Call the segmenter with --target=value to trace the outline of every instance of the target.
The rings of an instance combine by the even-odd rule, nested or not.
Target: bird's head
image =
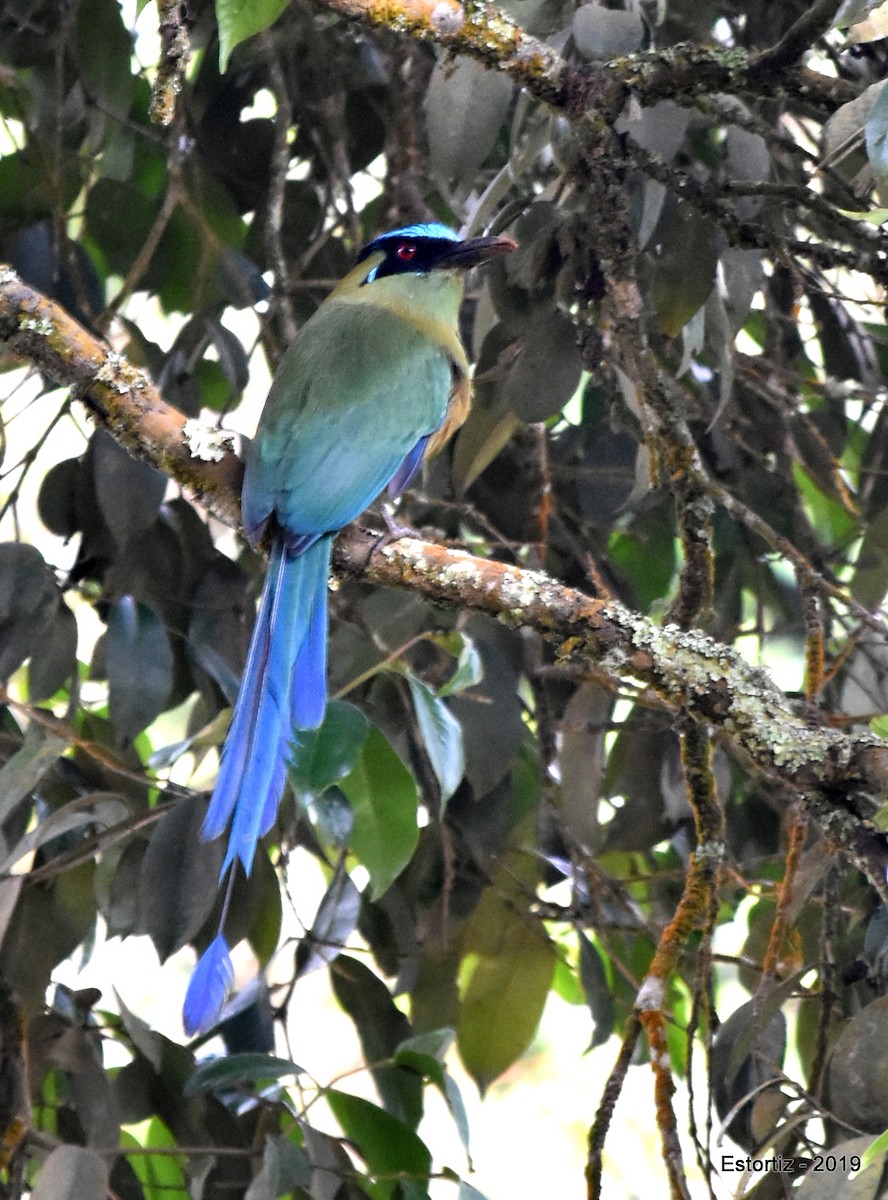
[[[396,275],[426,275],[439,271],[466,270],[508,253],[516,248],[516,243],[509,237],[486,236],[464,239],[442,223],[426,223],[408,226],[386,233],[374,239],[360,253],[357,263],[369,262],[369,269],[361,284]]]

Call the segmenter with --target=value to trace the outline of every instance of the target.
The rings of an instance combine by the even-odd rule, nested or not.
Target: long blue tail
[[[222,874],[239,858],[249,874],[258,842],[274,822],[284,787],[293,729],[315,729],[323,720],[326,700],[327,589],[333,537],[322,536],[305,548],[291,549],[279,538],[274,544],[238,696],[222,756],[218,778],[201,832],[206,841],[221,836],[231,821],[230,834]]]
[[[220,877],[229,872],[228,888],[218,933],[200,958],[188,986],[182,1014],[188,1036],[208,1031],[217,1021],[233,980],[233,969],[223,929],[232,893],[234,864],[238,858],[249,874],[258,842],[274,822],[285,782],[293,730],[316,728],[323,719],[326,704],[327,586],[333,538],[325,535],[310,543],[287,546],[280,538],[274,544],[241,683],[222,756],[218,778],[200,834],[208,841],[222,835],[231,822],[228,845]]]

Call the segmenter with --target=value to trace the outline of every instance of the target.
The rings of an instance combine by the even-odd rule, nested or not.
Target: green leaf
[[[382,1109],[366,1100],[332,1088],[324,1094],[346,1137],[355,1143],[371,1174],[390,1177],[380,1181],[372,1188],[371,1195],[381,1198],[391,1196],[401,1177],[401,1183],[406,1184],[412,1180],[425,1186],[431,1169],[431,1155],[425,1144],[412,1129]]]
[[[68,741],[40,724],[34,722],[28,726],[21,748],[0,768],[0,823],[5,822],[21,801],[30,796],[46,773],[54,766],[68,745]]]
[[[305,803],[318,796],[353,770],[358,761],[370,727],[367,718],[353,705],[340,701],[331,701],[328,705],[323,723],[318,729],[299,731],[298,740],[294,742],[289,771],[290,780],[297,794]]]
[[[485,894],[469,921],[465,933],[464,985],[457,1031],[457,1044],[463,1062],[482,1092],[527,1049],[536,1031],[552,980],[555,964],[555,951],[541,924],[517,911],[516,907],[491,886]]]
[[[170,1197],[188,1195],[188,1186],[183,1170],[175,1155],[168,1153],[153,1153],[158,1150],[173,1150],[177,1145],[167,1126],[156,1116],[151,1118],[138,1141],[127,1131],[121,1131],[121,1147],[129,1152],[127,1158],[143,1189],[145,1200],[170,1200]],[[141,1146],[145,1148],[145,1153],[132,1153],[133,1149]]]
[[[653,303],[659,327],[667,336],[674,337],[705,303],[713,289],[718,259],[714,226],[709,219],[687,205],[679,203],[672,207],[664,218],[653,284]],[[693,246],[693,254],[687,251]]]
[[[862,1157],[861,1168],[865,1168],[875,1161],[881,1161],[888,1152],[888,1128],[869,1144]]]
[[[797,460],[792,463],[793,476],[809,514],[811,522],[826,545],[834,545],[855,536],[856,528],[856,521],[843,506],[821,489],[812,476]]]
[[[476,685],[482,681],[484,674],[483,662],[473,639],[461,632],[455,630],[434,638],[435,642],[457,657],[456,669],[446,684],[438,689],[437,696],[444,697],[465,690]]]
[[[354,811],[354,827],[352,835],[352,850],[369,873],[371,898],[375,899],[384,893],[410,860],[418,841],[417,809],[418,793],[415,780],[383,735],[376,729],[370,730],[353,771],[341,781],[341,786]]]
[[[666,595],[675,573],[676,555],[672,515],[661,505],[640,514],[629,526],[615,530],[609,541],[609,557],[615,568],[623,574],[632,587],[636,603],[641,611],[648,611],[653,603]]]
[[[523,423],[511,409],[505,396],[498,393],[494,404],[475,403],[456,438],[453,455],[453,485],[461,496],[468,489],[498,455]]]
[[[262,31],[274,23],[287,6],[290,0],[216,0],[216,14],[219,32],[220,45],[219,54],[219,67],[221,74],[226,71],[231,53],[236,46],[248,38]]]
[[[442,805],[453,795],[462,780],[465,770],[465,759],[461,725],[451,712],[445,701],[437,696],[425,683],[411,675],[408,680],[412,700],[424,746],[441,790]]]
[[[153,721],[166,706],[173,685],[173,657],[168,634],[160,618],[152,608],[134,600],[133,596],[124,596],[111,604],[105,643],[105,654],[109,685],[109,704],[112,723],[121,737],[132,738]]]
[[[469,1129],[468,1118],[460,1090],[456,1082],[443,1066],[443,1059],[455,1039],[455,1030],[445,1028],[426,1032],[405,1040],[396,1050],[395,1060],[399,1063],[410,1067],[434,1084],[442,1094],[454,1120],[464,1150],[469,1153]]]
[[[276,1081],[284,1077],[302,1074],[304,1070],[293,1061],[271,1055],[256,1053],[238,1053],[203,1063],[199,1065],[184,1086],[183,1094],[187,1097],[209,1092],[221,1091],[272,1080]]]
[[[876,225],[880,225],[885,224],[888,219],[888,209],[884,207],[866,211],[855,211],[851,210],[837,209],[840,214],[849,218],[864,221]]]

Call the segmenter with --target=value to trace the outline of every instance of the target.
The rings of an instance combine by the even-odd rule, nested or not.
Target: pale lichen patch
[[[22,331],[35,333],[41,336],[45,337],[51,334],[53,330],[53,323],[47,316],[23,316],[19,326]]]
[[[234,448],[234,440],[232,434],[215,426],[209,426],[194,418],[189,418],[183,427],[183,436],[192,457],[202,461],[220,462],[228,452],[232,452]]]
[[[450,3],[446,0],[442,0],[432,11],[429,19],[431,25],[436,32],[443,36],[455,34],[465,24],[466,16],[462,5]]]
[[[663,979],[653,976],[647,976],[643,982],[636,996],[635,1005],[636,1011],[660,1011],[663,1007],[665,999],[665,985]]]
[[[146,389],[149,385],[149,380],[143,371],[132,366],[125,357],[113,351],[108,351],[102,364],[96,374],[96,380],[105,384],[122,395],[134,390],[139,391]]]

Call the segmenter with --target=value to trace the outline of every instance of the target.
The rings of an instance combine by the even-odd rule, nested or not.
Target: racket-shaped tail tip
[[[186,1034],[191,1037],[208,1032],[217,1023],[223,1007],[233,985],[233,969],[229,947],[221,932],[214,939],[201,956],[192,973],[186,993],[183,1009],[183,1021]]]

